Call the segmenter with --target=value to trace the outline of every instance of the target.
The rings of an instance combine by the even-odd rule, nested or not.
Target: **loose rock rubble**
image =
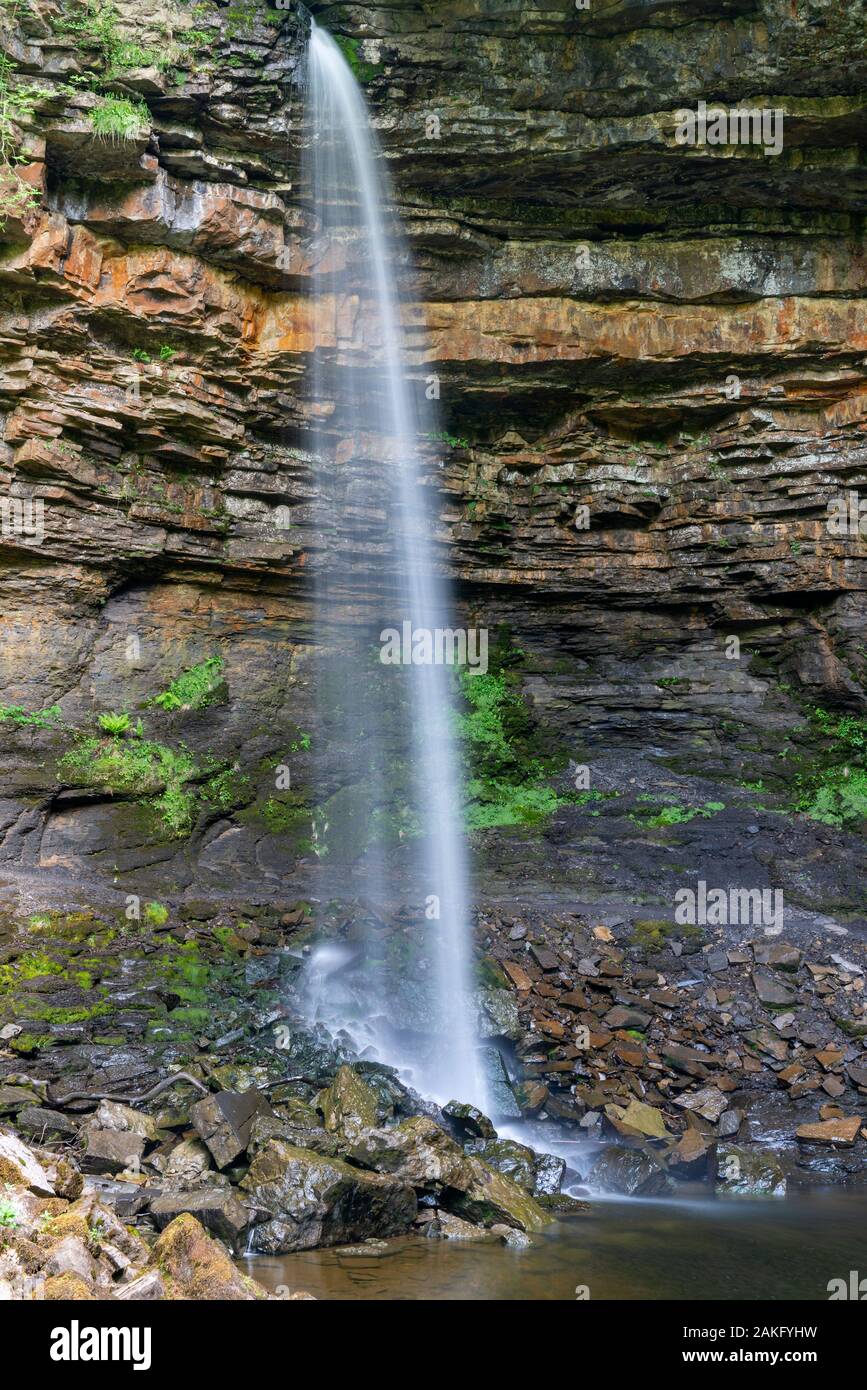
[[[531,914],[516,932],[513,918],[490,915],[479,930],[489,963],[516,1006],[512,1030],[518,1081],[514,1089],[525,1115],[557,1119],[570,1130],[609,1142],[589,1174],[591,1184],[626,1192],[658,1190],[681,1178],[716,1181],[721,1190],[745,1191],[747,1163],[723,1163],[723,1139],[778,1150],[757,1167],[756,1190],[769,1188],[763,1168],[780,1160],[790,1183],[801,1184],[830,1175],[853,1181],[863,1178],[867,1153],[863,1117],[867,1108],[865,950],[859,941],[847,946],[847,959],[818,936],[798,944],[751,933],[737,939],[664,920],[640,918],[611,925],[578,916]],[[782,1173],[773,1190],[786,1188]]]

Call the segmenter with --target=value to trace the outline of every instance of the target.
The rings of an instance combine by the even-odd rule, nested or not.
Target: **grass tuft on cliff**
[[[109,95],[101,96],[98,103],[89,113],[94,132],[98,137],[115,141],[136,139],[150,128],[150,118],[147,106],[142,102],[134,102],[126,98]]]

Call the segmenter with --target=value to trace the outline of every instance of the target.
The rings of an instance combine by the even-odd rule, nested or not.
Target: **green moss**
[[[104,1001],[91,1006],[65,1007],[51,1006],[28,1002],[25,1011],[25,1016],[35,1021],[57,1026],[65,1026],[106,1016],[114,1011],[114,1006]]]
[[[800,758],[800,769],[795,776],[796,793],[793,808],[820,822],[831,825],[862,829],[867,818],[867,719],[851,715],[836,716],[821,708],[815,708],[810,712],[810,732],[814,746],[806,757]]]
[[[676,924],[664,919],[637,919],[633,924],[631,940],[649,951],[657,951],[662,949],[668,939],[684,940],[702,938],[702,932],[699,927],[689,924]]]
[[[697,807],[686,807],[675,801],[655,813],[635,812],[630,814],[629,819],[646,826],[655,828],[688,823],[698,817],[707,819],[725,809],[724,803],[716,802],[707,802]],[[655,801],[652,796],[637,798],[641,800]]]
[[[81,785],[97,786],[111,792],[125,793],[148,798],[167,829],[176,837],[188,833],[192,826],[196,800],[196,790],[188,784],[199,774],[192,756],[185,750],[175,751],[164,745],[143,739],[125,741],[85,736],[59,761],[60,774],[72,775]]]
[[[146,904],[144,910],[144,915],[146,922],[157,926],[162,925],[168,920],[169,914],[168,908],[155,900]]]
[[[36,1034],[25,1031],[9,1042],[8,1046],[15,1052],[21,1055],[29,1055],[52,1046],[54,1039],[48,1034]]]
[[[492,957],[486,956],[481,958],[476,962],[475,969],[476,980],[479,987],[491,989],[509,989],[509,983],[499,964]]]
[[[270,798],[257,807],[256,811],[271,833],[279,834],[287,832],[298,824],[299,820],[306,818],[306,813],[297,805],[291,802]]]
[[[363,85],[369,83],[377,74],[380,68],[376,65],[365,61],[360,54],[360,41],[351,37],[336,35],[334,37],[355,77]]]
[[[460,673],[459,681],[465,709],[458,717],[458,735],[463,745],[465,768],[465,819],[468,830],[520,824],[540,824],[562,806],[574,802],[576,795],[560,795],[548,782],[552,773],[567,762],[566,755],[552,752],[541,739],[521,693],[517,671],[524,654],[512,647],[507,634],[502,634],[489,656],[490,668],[486,674]]]

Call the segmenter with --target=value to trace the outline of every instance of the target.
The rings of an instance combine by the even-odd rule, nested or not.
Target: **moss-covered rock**
[[[366,1129],[375,1127],[380,1117],[380,1102],[376,1093],[350,1065],[341,1065],[338,1070],[333,1082],[316,1097],[315,1107],[322,1114],[325,1130],[335,1132],[348,1139],[352,1139]]]
[[[238,1271],[223,1248],[207,1234],[196,1218],[189,1214],[182,1214],[173,1220],[156,1241],[151,1255],[151,1266],[161,1272],[169,1298],[196,1301],[251,1301],[268,1298],[267,1292],[252,1279]]]

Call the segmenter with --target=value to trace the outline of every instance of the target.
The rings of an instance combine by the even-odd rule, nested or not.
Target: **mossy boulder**
[[[42,1296],[45,1301],[98,1301],[98,1295],[94,1292],[93,1285],[84,1277],[76,1273],[68,1272],[47,1278],[44,1282],[42,1290]]]
[[[447,1190],[443,1195],[443,1205],[463,1218],[487,1227],[502,1224],[530,1233],[541,1231],[553,1220],[533,1198],[510,1178],[492,1168],[480,1158],[470,1155],[467,1160],[470,1167],[470,1183],[464,1191],[458,1192]]]
[[[588,1181],[591,1186],[604,1192],[633,1196],[657,1196],[666,1192],[672,1187],[672,1181],[660,1159],[654,1154],[639,1148],[628,1148],[612,1145],[602,1150],[589,1175]]]
[[[470,1161],[459,1144],[431,1119],[419,1116],[406,1119],[394,1127],[364,1131],[344,1148],[345,1155],[355,1164],[394,1176],[418,1189],[432,1191],[448,1187],[465,1190],[473,1184],[473,1173]]]
[[[716,1190],[718,1194],[753,1197],[776,1196],[785,1195],[787,1183],[785,1171],[777,1154],[773,1150],[747,1148],[729,1144],[720,1144],[717,1149],[717,1177]]]
[[[467,1151],[478,1157],[535,1197],[558,1193],[566,1165],[565,1161],[551,1154],[538,1154],[532,1149],[513,1140],[487,1139],[477,1139],[467,1144]]]
[[[221,1245],[209,1236],[195,1217],[186,1213],[175,1218],[159,1237],[153,1248],[150,1265],[162,1275],[167,1297],[184,1301],[251,1301],[268,1298],[266,1290],[252,1279],[238,1271]]]
[[[322,1114],[325,1130],[352,1140],[364,1130],[375,1127],[381,1117],[379,1098],[376,1093],[353,1068],[342,1064],[330,1086],[317,1095],[314,1106]]]

